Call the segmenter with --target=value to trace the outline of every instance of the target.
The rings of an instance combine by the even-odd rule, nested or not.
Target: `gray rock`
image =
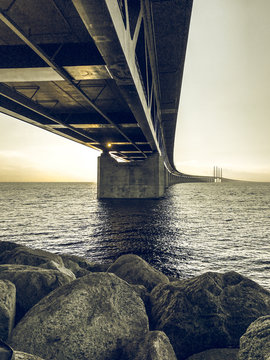
[[[0,337],[0,359],[3,360],[10,360],[12,356],[13,352],[11,348],[3,341],[2,341]]]
[[[144,285],[148,291],[151,291],[157,284],[162,283],[169,283],[169,279],[163,274],[159,271],[150,266],[148,263],[138,256],[131,254],[126,255],[122,255],[109,267],[107,271],[115,274],[129,283],[132,284]]]
[[[226,348],[224,349],[212,349],[193,355],[186,360],[237,360],[237,356],[239,349],[232,349]]]
[[[138,294],[145,304],[149,302],[149,298],[150,294],[148,293],[146,288],[142,285],[134,285],[130,284],[130,285],[137,293]]]
[[[0,360],[44,360],[40,358],[34,355],[33,355],[18,351],[14,351],[11,347],[1,340],[0,341]]]
[[[14,284],[7,280],[0,280],[0,339],[4,340],[4,341],[8,340],[14,325],[16,308],[16,289]]]
[[[131,344],[126,348],[124,355],[121,360],[177,360],[177,359],[172,346],[168,338],[164,332],[158,331],[151,331],[146,335],[144,339],[141,339],[139,343]]]
[[[74,273],[76,278],[79,278],[90,274],[91,272],[85,269],[79,268],[79,270],[75,272],[74,270]]]
[[[16,322],[32,307],[45,296],[53,290],[72,281],[75,278],[63,274],[56,270],[51,270],[35,267],[23,265],[9,264],[5,265],[0,265],[0,279],[11,281],[16,287]]]
[[[61,257],[66,267],[69,268],[69,266],[75,266],[75,268],[82,268],[87,270],[90,271],[92,264],[85,259],[85,258],[75,255],[65,254],[61,254]]]
[[[92,263],[82,257],[74,255],[65,254],[61,254],[62,259],[66,268],[70,269],[75,275],[78,278],[89,274],[89,272],[106,272],[110,264],[102,264]]]
[[[240,347],[238,359],[241,360],[270,360],[270,314],[259,318],[250,325],[247,330],[245,334],[241,337],[240,342]]]
[[[9,360],[11,359],[10,355],[10,351],[9,353],[6,349],[2,349],[0,346],[0,359],[3,360]]]
[[[48,360],[87,360],[91,359],[100,360],[108,359],[113,360],[120,360],[122,353],[122,349],[130,342],[143,337],[148,331],[148,320],[143,302],[131,286],[113,274],[101,273],[95,273],[83,277],[57,289],[44,298],[26,314],[13,331],[11,341],[12,346],[17,350],[35,354]]]
[[[166,333],[170,340],[177,356],[178,360],[186,359],[187,357],[211,348],[219,348],[238,347],[240,338],[246,330],[250,323],[260,316],[265,315],[270,313],[270,292],[264,289],[254,282],[234,272],[222,274],[209,272],[197,277],[187,280],[173,282],[169,284],[160,284],[150,293],[151,311],[151,320],[155,329],[161,330]]]
[[[91,269],[90,267],[89,271],[94,272],[106,272],[111,265],[111,263],[91,263]]]
[[[0,254],[0,264],[17,264],[33,266],[38,266],[45,263],[49,261],[53,261],[63,266],[64,266],[61,256],[43,250],[37,249],[32,249],[27,247],[21,246],[17,246],[12,249],[4,251]]]
[[[150,312],[150,294],[147,290],[143,285],[135,285],[129,284],[136,292],[140,297],[144,303],[146,311],[146,312],[149,318]],[[151,324],[148,325],[151,327]]]
[[[63,259],[65,267],[67,268],[75,274],[76,278],[78,278],[89,274],[91,272],[87,270],[83,268],[82,268],[76,263],[71,260],[67,259]]]
[[[57,270],[64,275],[69,276],[71,280],[75,280],[76,278],[76,277],[72,271],[64,266],[63,266],[59,264],[54,261],[49,261],[39,266],[39,268],[49,269],[53,270]]]
[[[72,262],[77,264],[79,267],[87,270],[91,272],[105,272],[107,269],[111,264],[102,264],[90,262],[86,259],[80,256],[67,254],[61,254],[61,256],[64,262],[65,263],[69,261],[73,261]]]
[[[14,351],[13,354],[12,359],[10,360],[43,360],[43,359],[35,355],[28,354],[23,352],[18,351]]]
[[[13,242],[5,241],[0,241],[0,259],[2,255],[5,251],[10,251],[15,249],[16,248],[21,247],[25,247],[23,246]]]
[[[61,255],[62,261],[63,259],[64,266],[68,269],[73,272],[76,277],[76,278],[81,276],[78,276],[79,272],[82,270],[86,272],[84,275],[89,274],[89,273],[86,269],[82,269],[77,263],[69,259],[69,257],[64,256],[66,255]]]

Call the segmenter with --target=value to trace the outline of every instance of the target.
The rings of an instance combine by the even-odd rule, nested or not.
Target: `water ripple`
[[[269,233],[270,223],[270,183],[237,183],[205,184],[180,184],[172,186],[168,191],[165,198],[158,200],[115,200],[97,201],[96,196],[96,185],[88,183],[0,183],[0,239],[16,242],[36,248],[40,248],[55,252],[63,252],[83,256],[91,261],[106,262],[112,261],[122,254],[133,253],[143,257],[146,261],[167,274],[183,278],[194,276],[206,271],[225,271],[234,270],[250,277],[270,290],[270,257],[270,237]]]

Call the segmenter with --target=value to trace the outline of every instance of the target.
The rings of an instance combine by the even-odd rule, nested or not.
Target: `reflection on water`
[[[165,273],[184,278],[200,274],[206,271],[224,271],[235,270],[255,280],[270,289],[270,260],[269,256],[270,250],[270,184],[238,183],[208,183],[180,184],[170,187],[163,199],[155,200],[96,200],[96,184],[80,183],[0,183],[0,240],[14,241],[22,244],[55,252],[63,252],[86,257],[91,261],[106,262],[112,261],[122,254],[131,253],[138,254],[151,264]]]
[[[99,253],[94,254],[97,260],[98,258],[108,260],[115,259],[120,255],[130,253],[137,254],[166,273],[173,275],[176,263],[187,260],[190,251],[182,245],[180,235],[172,224],[173,220],[168,209],[170,205],[168,199],[152,200],[105,200],[99,201],[98,209],[100,224],[100,229],[96,229],[94,236],[97,240]],[[174,241],[171,240],[176,238],[178,250],[176,254]]]

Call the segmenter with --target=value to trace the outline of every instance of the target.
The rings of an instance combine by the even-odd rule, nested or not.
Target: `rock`
[[[63,261],[65,268],[66,268],[73,272],[76,277],[76,278],[81,276],[78,276],[79,272],[82,270],[86,272],[84,275],[89,274],[89,272],[87,270],[83,269],[75,262],[66,257],[67,256],[61,255],[61,257]]]
[[[157,284],[162,283],[168,283],[169,279],[163,274],[149,265],[148,263],[138,256],[131,254],[126,255],[122,255],[108,268],[107,272],[113,273],[115,274],[129,283],[132,284],[144,285],[148,291],[151,291]]]
[[[164,332],[158,331],[151,331],[146,335],[144,339],[141,339],[140,343],[131,344],[126,348],[122,360],[177,360],[177,359],[172,346],[168,338]]]
[[[100,360],[108,359],[113,360],[120,360],[123,348],[128,343],[144,337],[148,330],[148,320],[143,302],[131,286],[113,274],[101,273],[94,273],[78,279],[57,289],[44,298],[26,314],[12,332],[11,345],[17,350],[35,354],[48,360],[87,360],[91,359]]]
[[[3,360],[10,360],[12,357],[13,352],[12,350],[5,342],[1,340],[1,337],[0,339],[0,359]]]
[[[39,268],[49,269],[53,270],[57,270],[58,271],[64,275],[69,276],[71,280],[75,280],[76,278],[76,277],[73,272],[69,269],[68,269],[64,266],[62,266],[54,261],[49,261],[39,266]]]
[[[240,348],[238,358],[240,360],[270,360],[270,314],[259,318],[250,325],[247,330],[245,334],[241,337],[240,342]]]
[[[91,266],[92,264],[82,257],[74,255],[66,254],[61,254],[61,257],[64,263],[64,264],[67,268],[74,267],[77,269],[79,268],[77,267],[91,271]]]
[[[8,340],[14,325],[16,308],[16,289],[14,284],[7,280],[0,280],[0,339],[4,340],[4,341]]]
[[[226,348],[224,349],[212,349],[193,355],[186,360],[237,360],[237,356],[239,349]]]
[[[144,302],[145,308],[148,317],[149,319],[150,311],[150,295],[146,288],[142,285],[135,285],[129,284],[139,296],[142,300]],[[148,325],[151,327],[151,324]]]
[[[16,248],[20,247],[24,247],[24,246],[17,244],[13,242],[5,241],[0,241],[0,257],[1,259],[1,255],[6,251],[10,251],[15,249]]]
[[[33,355],[18,351],[14,351],[13,354],[13,356],[11,360],[43,360],[43,359],[37,356]]]
[[[89,271],[94,272],[106,272],[111,265],[111,263],[91,263],[91,269],[90,267]]]
[[[40,358],[34,355],[33,355],[18,351],[15,351],[8,345],[0,339],[0,360],[44,360]]]
[[[9,350],[3,349],[2,349],[0,345],[0,359],[3,360],[9,360],[12,358],[10,357],[11,355],[9,354],[13,354],[7,351]]]
[[[71,270],[75,275],[78,278],[89,274],[89,272],[106,272],[110,264],[102,264],[92,263],[88,261],[82,257],[74,255],[64,254],[61,255],[61,256],[64,263],[65,267]]]
[[[149,300],[149,298],[150,294],[148,293],[146,288],[142,285],[134,285],[130,284],[131,287],[135,290],[142,300],[143,300],[144,304],[148,304]]]
[[[180,281],[176,281],[169,284],[161,284],[154,288],[150,295],[151,309],[151,321],[155,329],[161,330],[165,332],[169,338],[177,356],[178,360],[186,359],[187,357],[211,348],[219,348],[238,347],[240,338],[246,330],[250,323],[260,316],[265,315],[270,313],[270,292],[264,289],[254,282],[234,272],[222,274],[209,272],[191,279]]]
[[[0,265],[0,279],[9,280],[16,286],[16,322],[18,322],[23,315],[32,307],[45,296],[53,290],[72,281],[74,278],[63,274],[57,270],[50,270],[37,267],[23,265],[9,264],[4,265]]]
[[[0,264],[17,264],[34,266],[38,266],[45,263],[49,261],[53,261],[63,266],[64,266],[61,256],[43,250],[37,249],[33,249],[23,246],[19,246],[9,250],[4,251],[0,256]]]
[[[74,272],[74,273],[77,279],[78,278],[79,278],[90,274],[91,272],[85,269],[79,268],[80,269],[76,272]]]
[[[91,272],[85,269],[80,267],[76,262],[74,262],[71,260],[63,258],[64,266],[68,269],[73,272],[77,279],[78,278],[87,275]]]

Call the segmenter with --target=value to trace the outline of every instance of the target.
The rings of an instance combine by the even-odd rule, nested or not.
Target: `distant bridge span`
[[[99,161],[98,176],[98,197],[129,197],[161,197],[169,184],[183,181],[212,181],[212,177],[191,176],[178,172],[175,168],[173,160],[174,138],[192,6],[192,0],[38,0],[1,0],[0,19],[0,111],[19,119],[92,148],[102,151]],[[123,161],[117,163],[113,158]]]

